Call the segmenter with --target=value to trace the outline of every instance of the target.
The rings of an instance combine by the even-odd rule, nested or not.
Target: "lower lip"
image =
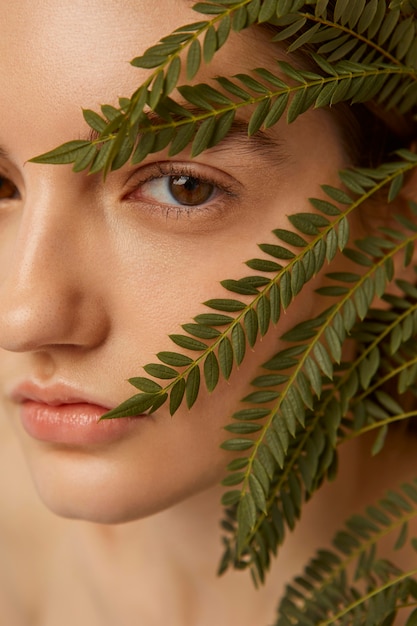
[[[103,407],[87,403],[64,404],[55,406],[33,401],[26,401],[21,406],[21,420],[24,428],[29,435],[35,439],[46,442],[70,445],[83,446],[108,443],[119,440],[126,436],[138,426],[139,417],[127,418],[118,418],[98,421],[108,411]]]

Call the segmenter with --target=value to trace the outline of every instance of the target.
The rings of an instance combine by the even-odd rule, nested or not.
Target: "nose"
[[[96,346],[104,340],[108,329],[108,320],[99,286],[102,282],[96,274],[97,267],[92,262],[91,230],[86,223],[88,217],[82,204],[82,198],[69,193],[59,195],[53,192],[54,186],[45,184],[24,201],[14,226],[8,226],[3,234],[4,249],[0,253],[2,264],[0,271],[0,347],[14,352],[33,351],[60,346],[77,346],[85,348]]]

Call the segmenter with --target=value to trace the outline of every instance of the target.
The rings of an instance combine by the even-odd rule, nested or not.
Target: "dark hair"
[[[376,167],[389,158],[392,153],[400,148],[410,148],[413,142],[417,137],[417,109],[404,114],[395,108],[388,110],[374,99],[363,103],[350,104],[346,102],[339,103],[329,108],[333,115],[341,132],[341,138],[346,152],[354,165],[362,167]],[[290,53],[291,61],[300,67],[318,73],[322,73],[311,54],[318,51],[321,44],[308,43]],[[277,26],[269,23],[260,25],[261,29],[266,29],[272,37],[282,29]],[[329,0],[327,7],[329,21],[332,21],[336,0]],[[300,30],[296,35],[285,40],[288,46],[304,31]],[[307,23],[304,29],[306,30],[312,25]]]

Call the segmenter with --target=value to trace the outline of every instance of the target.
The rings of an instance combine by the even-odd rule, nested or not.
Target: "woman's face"
[[[4,88],[0,94],[0,175],[0,302],[1,390],[10,416],[42,499],[59,514],[104,522],[118,522],[149,515],[220,481],[230,456],[218,446],[227,437],[223,428],[248,390],[258,365],[278,351],[280,334],[317,309],[311,286],[250,355],[228,383],[222,382],[211,396],[204,391],[191,411],[183,407],[171,418],[165,405],[150,417],[96,425],[96,416],[136,393],[126,379],[143,374],[142,365],[155,361],[156,352],[176,349],[166,335],[181,332],[180,324],[207,310],[201,303],[212,297],[228,297],[218,281],[248,275],[244,260],[261,255],[256,243],[273,242],[272,228],[288,227],[287,214],[310,209],[306,198],[319,194],[319,182],[335,183],[343,161],[337,133],[328,115],[318,111],[289,126],[284,122],[250,140],[239,131],[221,145],[191,161],[187,151],[171,159],[165,154],[152,155],[143,163],[112,172],[104,183],[100,175],[73,174],[71,167],[30,164],[27,160],[64,142],[89,134],[80,107],[98,110],[100,105],[131,94],[148,73],[130,66],[128,61],[180,25],[201,19],[186,0],[74,0],[70,3],[60,0],[14,0],[3,15],[0,60]],[[201,82],[219,74],[235,74],[274,61],[263,32],[235,35],[197,79]],[[183,187],[190,177],[196,178],[198,194]]]

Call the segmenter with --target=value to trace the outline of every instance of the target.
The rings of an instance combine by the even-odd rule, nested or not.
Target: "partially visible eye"
[[[179,206],[186,206],[190,207],[202,205],[214,198],[217,193],[217,187],[213,184],[193,176],[181,174],[179,175],[161,176],[148,181],[141,185],[141,195],[157,203]]]
[[[16,186],[7,178],[3,176],[0,176],[0,201],[14,199],[19,198],[19,192]]]

